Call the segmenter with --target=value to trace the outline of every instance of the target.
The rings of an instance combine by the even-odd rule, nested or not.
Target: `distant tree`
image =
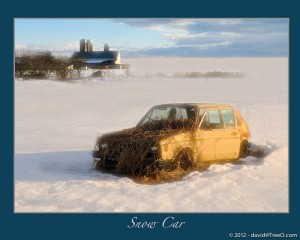
[[[17,53],[15,57],[15,74],[18,76],[23,76],[26,72],[30,72],[35,75],[42,77],[48,77],[50,72],[54,73],[58,78],[66,78],[69,71],[67,67],[71,64],[69,58],[61,56],[53,56],[50,51],[36,51],[38,52],[27,51],[29,52]]]

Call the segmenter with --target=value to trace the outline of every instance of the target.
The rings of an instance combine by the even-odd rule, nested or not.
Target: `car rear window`
[[[228,109],[229,110],[221,110],[222,115],[224,123],[225,128],[235,128],[235,118],[234,114],[232,110]]]
[[[235,127],[235,116],[233,110],[229,109],[217,110],[219,109],[211,109],[213,110],[208,110],[206,114],[205,113],[205,117],[202,122],[201,128],[204,129],[208,128],[213,129],[234,129]]]

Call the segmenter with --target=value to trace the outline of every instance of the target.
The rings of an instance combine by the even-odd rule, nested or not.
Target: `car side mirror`
[[[211,131],[212,131],[212,129],[211,125],[207,120],[206,124],[206,128],[204,129]]]

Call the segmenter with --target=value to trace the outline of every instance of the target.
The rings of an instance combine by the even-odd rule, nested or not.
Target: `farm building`
[[[88,39],[88,40],[84,39],[80,39],[80,51],[78,51],[74,52],[72,56],[72,60],[74,67],[74,68],[78,68],[101,69],[124,69],[128,68],[128,64],[121,64],[121,60],[120,53],[119,51],[110,51],[109,48],[108,44],[104,44],[104,50],[102,51],[93,51],[93,46],[92,42]]]

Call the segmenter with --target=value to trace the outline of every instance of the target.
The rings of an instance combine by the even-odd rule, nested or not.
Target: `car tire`
[[[239,155],[239,159],[242,158],[244,158],[248,156],[248,143],[245,141],[241,143]]]
[[[192,169],[194,160],[193,155],[193,153],[189,151],[182,151],[178,153],[174,160],[174,169],[179,169],[177,168],[184,170],[184,171],[188,171]]]

